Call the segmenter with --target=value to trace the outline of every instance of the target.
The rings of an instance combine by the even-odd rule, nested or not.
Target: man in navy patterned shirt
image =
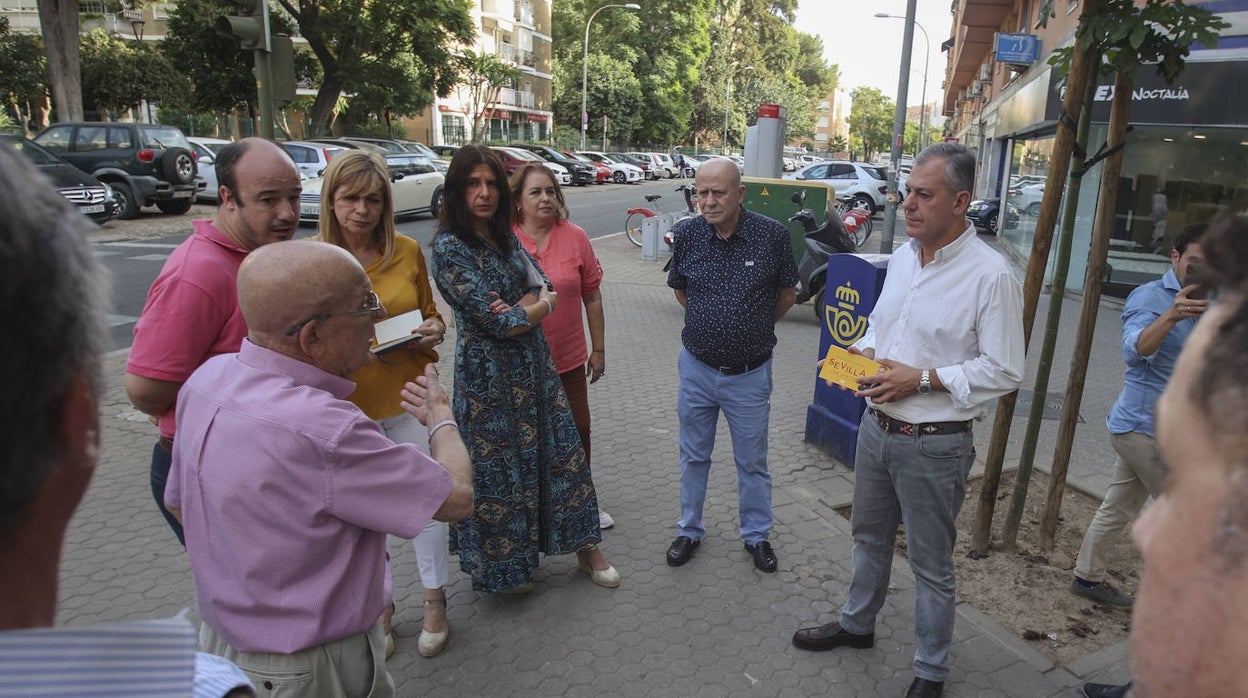
[[[767,468],[767,437],[772,381],[772,351],[776,343],[774,325],[795,302],[798,276],[787,228],[779,222],[742,208],[745,192],[736,163],[726,159],[713,159],[700,166],[695,181],[701,216],[683,221],[674,230],[673,255],[668,284],[686,311],[679,365],[678,413],[680,421],[681,517],[677,525],[678,535],[667,551],[667,564],[678,567],[688,561],[705,533],[702,515],[719,411],[723,411],[729,427],[738,475],[740,533],[757,569],[774,573],[778,561],[767,539],[772,523],[771,478]]]

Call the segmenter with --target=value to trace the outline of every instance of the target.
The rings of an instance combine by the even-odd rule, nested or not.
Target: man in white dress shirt
[[[885,601],[898,523],[905,523],[910,564],[917,580],[914,678],[906,698],[929,698],[942,695],[955,616],[953,551],[956,535],[955,520],[964,499],[966,479],[975,458],[971,426],[984,412],[986,403],[1019,387],[1024,369],[1021,293],[1004,258],[979,239],[965,217],[974,179],[974,158],[964,146],[943,142],[922,150],[908,179],[903,207],[910,242],[891,257],[882,293],[870,317],[867,333],[851,349],[881,362],[886,372],[861,379],[858,396],[869,398],[857,440],[852,518],[852,581],[839,621],[797,631],[792,641],[798,648],[819,651],[843,647],[872,648],[876,617]]]

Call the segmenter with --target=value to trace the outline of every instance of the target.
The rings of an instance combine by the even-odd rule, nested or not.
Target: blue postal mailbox
[[[889,254],[836,254],[829,259],[825,289],[825,314],[822,320],[818,357],[824,357],[832,344],[846,349],[865,334],[868,318],[875,305],[884,282]],[[852,468],[859,425],[865,406],[865,399],[855,397],[852,392],[829,386],[816,376],[813,402],[808,406],[804,440],[817,445]]]

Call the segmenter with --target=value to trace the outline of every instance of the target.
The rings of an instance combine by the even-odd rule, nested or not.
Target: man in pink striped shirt
[[[371,360],[372,323],[386,316],[362,267],[343,249],[306,240],[271,244],[254,251],[240,267],[237,296],[250,333],[238,353],[208,359],[183,385],[177,404],[177,434],[164,503],[183,522],[201,619],[200,649],[233,659],[259,687],[286,695],[327,696],[392,696],[393,683],[385,668],[381,614],[392,601],[385,534],[414,538],[431,518],[450,522],[470,515],[472,507],[471,465],[434,366],[394,398],[429,428],[431,459],[412,444],[394,444],[347,397],[355,387],[346,377]]]

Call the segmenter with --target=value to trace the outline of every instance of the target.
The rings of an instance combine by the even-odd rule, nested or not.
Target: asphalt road
[[[139,218],[129,221],[114,221],[102,226],[94,237],[96,250],[112,274],[112,310],[109,320],[110,343],[113,349],[125,348],[131,345],[133,325],[141,312],[148,289],[170,253],[190,233],[190,222],[196,218],[212,218],[216,209],[209,205],[197,205],[190,213],[180,216],[169,216],[147,208]],[[683,197],[675,190],[684,180],[662,180],[637,184],[609,184],[564,188],[571,220],[585,228],[591,238],[622,232],[628,207],[648,205],[644,197],[648,194],[661,194],[660,208],[666,212],[683,208]],[[429,245],[435,232],[435,221],[426,214],[401,220],[398,226],[399,232],[415,239],[423,245]],[[299,238],[315,234],[314,227],[300,227]]]

